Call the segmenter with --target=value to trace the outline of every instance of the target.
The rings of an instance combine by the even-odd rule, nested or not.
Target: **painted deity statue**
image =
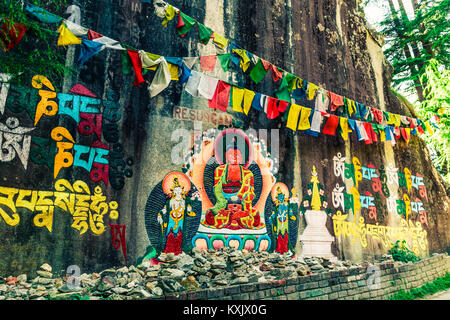
[[[253,207],[252,202],[255,197],[253,173],[242,165],[243,161],[243,156],[241,151],[237,146],[236,139],[231,144],[227,146],[225,153],[225,163],[216,168],[214,174],[214,185],[213,190],[216,204],[206,212],[204,224],[218,229],[227,228],[232,230],[245,229],[254,229],[260,226],[261,222],[260,216],[257,210]]]
[[[182,254],[182,246],[184,230],[184,222],[186,214],[192,217],[196,215],[192,209],[191,205],[187,203],[186,198],[187,191],[184,190],[185,187],[180,184],[177,176],[173,178],[172,186],[168,195],[168,199],[163,209],[158,214],[157,219],[161,227],[161,234],[166,237],[166,241],[163,253],[173,253],[176,255]]]
[[[280,185],[274,186],[275,193],[273,198],[274,198],[275,207],[271,214],[270,219],[272,229],[274,245],[274,251],[281,254],[293,252],[290,247],[289,242],[289,219],[295,221],[296,219],[296,214],[295,205],[289,204],[289,194],[287,188],[283,191]],[[295,194],[293,194],[293,198],[295,198]]]

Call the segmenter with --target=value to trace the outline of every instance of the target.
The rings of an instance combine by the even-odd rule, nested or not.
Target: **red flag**
[[[399,127],[394,127],[394,135],[395,139],[398,139],[396,140],[400,139],[401,135],[401,132]]]
[[[364,122],[364,128],[368,137],[367,141],[366,139],[365,142],[366,144],[370,144],[377,141],[378,139],[378,138],[374,130],[373,129],[372,124],[368,122]]]
[[[227,109],[229,102],[230,93],[231,85],[228,84],[220,80],[219,79],[213,98],[210,100],[208,100],[209,106],[210,108],[215,109],[219,109],[226,113]]]
[[[325,113],[325,115],[328,115],[328,119],[323,129],[322,133],[329,135],[333,135],[334,136],[339,123],[339,117],[334,115]]]
[[[128,49],[128,53],[130,57],[135,73],[135,77],[134,84],[136,86],[140,86],[141,83],[145,81],[142,75],[142,63],[140,59],[139,54],[137,51],[135,51]]]
[[[382,110],[377,109],[375,108],[371,108],[373,116],[374,116],[375,120],[378,124],[381,124],[383,120],[383,114]]]
[[[330,100],[330,110],[333,111],[334,111],[339,107],[344,105],[343,96],[338,95],[329,91],[328,93]]]
[[[261,61],[263,65],[265,70],[268,71],[271,65],[268,61],[265,60],[260,58],[260,62]]]
[[[401,134],[406,142],[408,142],[410,138],[410,132],[405,129],[406,128],[401,128]]]
[[[278,69],[275,65],[271,64],[270,63],[270,68],[272,71],[273,80],[276,82],[280,80],[281,78],[282,80],[283,75],[281,71],[279,70]]]
[[[418,124],[417,129],[420,134],[424,134],[424,131],[421,125],[419,125]]]
[[[279,112],[277,106],[277,101],[278,99],[272,97],[268,97],[267,114],[268,119],[273,119],[279,116]]]
[[[103,37],[104,36],[92,30],[89,30],[88,33],[88,39],[91,40],[92,40]]]
[[[282,100],[278,100],[279,102],[278,107],[278,111],[282,113],[284,113],[286,109],[289,104],[289,102]]]
[[[216,64],[217,59],[217,55],[211,55],[207,56],[201,56],[200,59],[201,63],[201,67],[202,71],[214,71]]]
[[[0,29],[0,40],[3,51],[5,52],[11,49],[17,45],[20,41],[27,30],[26,26],[20,23],[13,23],[8,21],[3,23]]]

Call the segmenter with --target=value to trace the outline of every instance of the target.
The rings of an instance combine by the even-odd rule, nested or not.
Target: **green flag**
[[[250,75],[251,78],[256,84],[260,82],[266,75],[268,71],[265,69],[263,64],[260,59],[259,59],[257,63],[252,69],[249,75]]]
[[[186,15],[182,12],[180,12],[178,22],[178,24],[176,28],[179,35],[183,37],[187,32],[189,32],[196,23],[195,19],[192,18]]]
[[[198,23],[198,30],[200,42],[201,42],[206,45],[209,41],[211,37],[213,31],[211,29],[200,23]]]
[[[229,67],[231,59],[231,55],[232,54],[229,53],[225,54],[217,55],[218,58],[222,68],[224,72],[227,72],[229,69]]]
[[[290,93],[292,90],[292,86],[293,82],[296,78],[295,76],[287,72],[285,76],[283,76],[282,81],[279,88],[276,92],[276,95],[278,99],[290,102]]]

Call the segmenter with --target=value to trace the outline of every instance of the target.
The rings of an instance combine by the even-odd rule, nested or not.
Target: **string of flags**
[[[389,141],[393,144],[402,137],[408,143],[412,135],[421,135],[426,131],[433,135],[433,127],[438,128],[437,123],[440,119],[436,116],[427,121],[395,114],[371,107],[326,90],[312,83],[298,77],[249,52],[162,0],[154,0],[155,14],[163,19],[162,24],[165,28],[178,14],[177,31],[182,38],[197,24],[199,41],[205,45],[212,39],[217,49],[217,54],[197,57],[165,57],[136,49],[48,12],[34,5],[26,3],[25,10],[44,23],[60,24],[58,30],[58,46],[81,45],[78,63],[82,65],[105,48],[122,51],[122,69],[126,74],[131,68],[135,73],[134,85],[139,86],[146,81],[143,76],[149,69],[155,72],[147,90],[152,98],[169,86],[171,81],[178,81],[185,85],[184,90],[194,96],[208,99],[209,107],[226,112],[229,106],[235,112],[248,114],[251,108],[266,113],[269,120],[282,116],[286,123],[286,127],[294,131],[299,130],[316,137],[320,133],[334,136],[338,130],[343,139],[348,140],[350,132],[355,132],[359,141],[364,141],[367,145],[377,141]],[[214,71],[219,64],[225,73],[233,66],[238,67],[257,84],[271,71],[274,82],[281,81],[274,97],[253,91],[218,79],[201,72],[193,70],[195,63],[200,60],[201,71]],[[305,100],[314,100],[314,108],[303,107],[296,101]],[[14,42],[13,46],[18,43],[19,39]],[[0,37],[4,48],[3,37]]]

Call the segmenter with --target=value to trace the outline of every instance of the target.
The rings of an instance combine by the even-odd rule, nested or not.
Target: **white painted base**
[[[302,252],[301,257],[322,257],[330,259],[330,261],[338,261],[337,257],[332,254],[331,249],[331,244],[334,240],[334,237],[330,235],[326,227],[327,214],[323,211],[306,210],[305,215],[307,226],[303,233],[299,238],[299,240],[302,244]]]

